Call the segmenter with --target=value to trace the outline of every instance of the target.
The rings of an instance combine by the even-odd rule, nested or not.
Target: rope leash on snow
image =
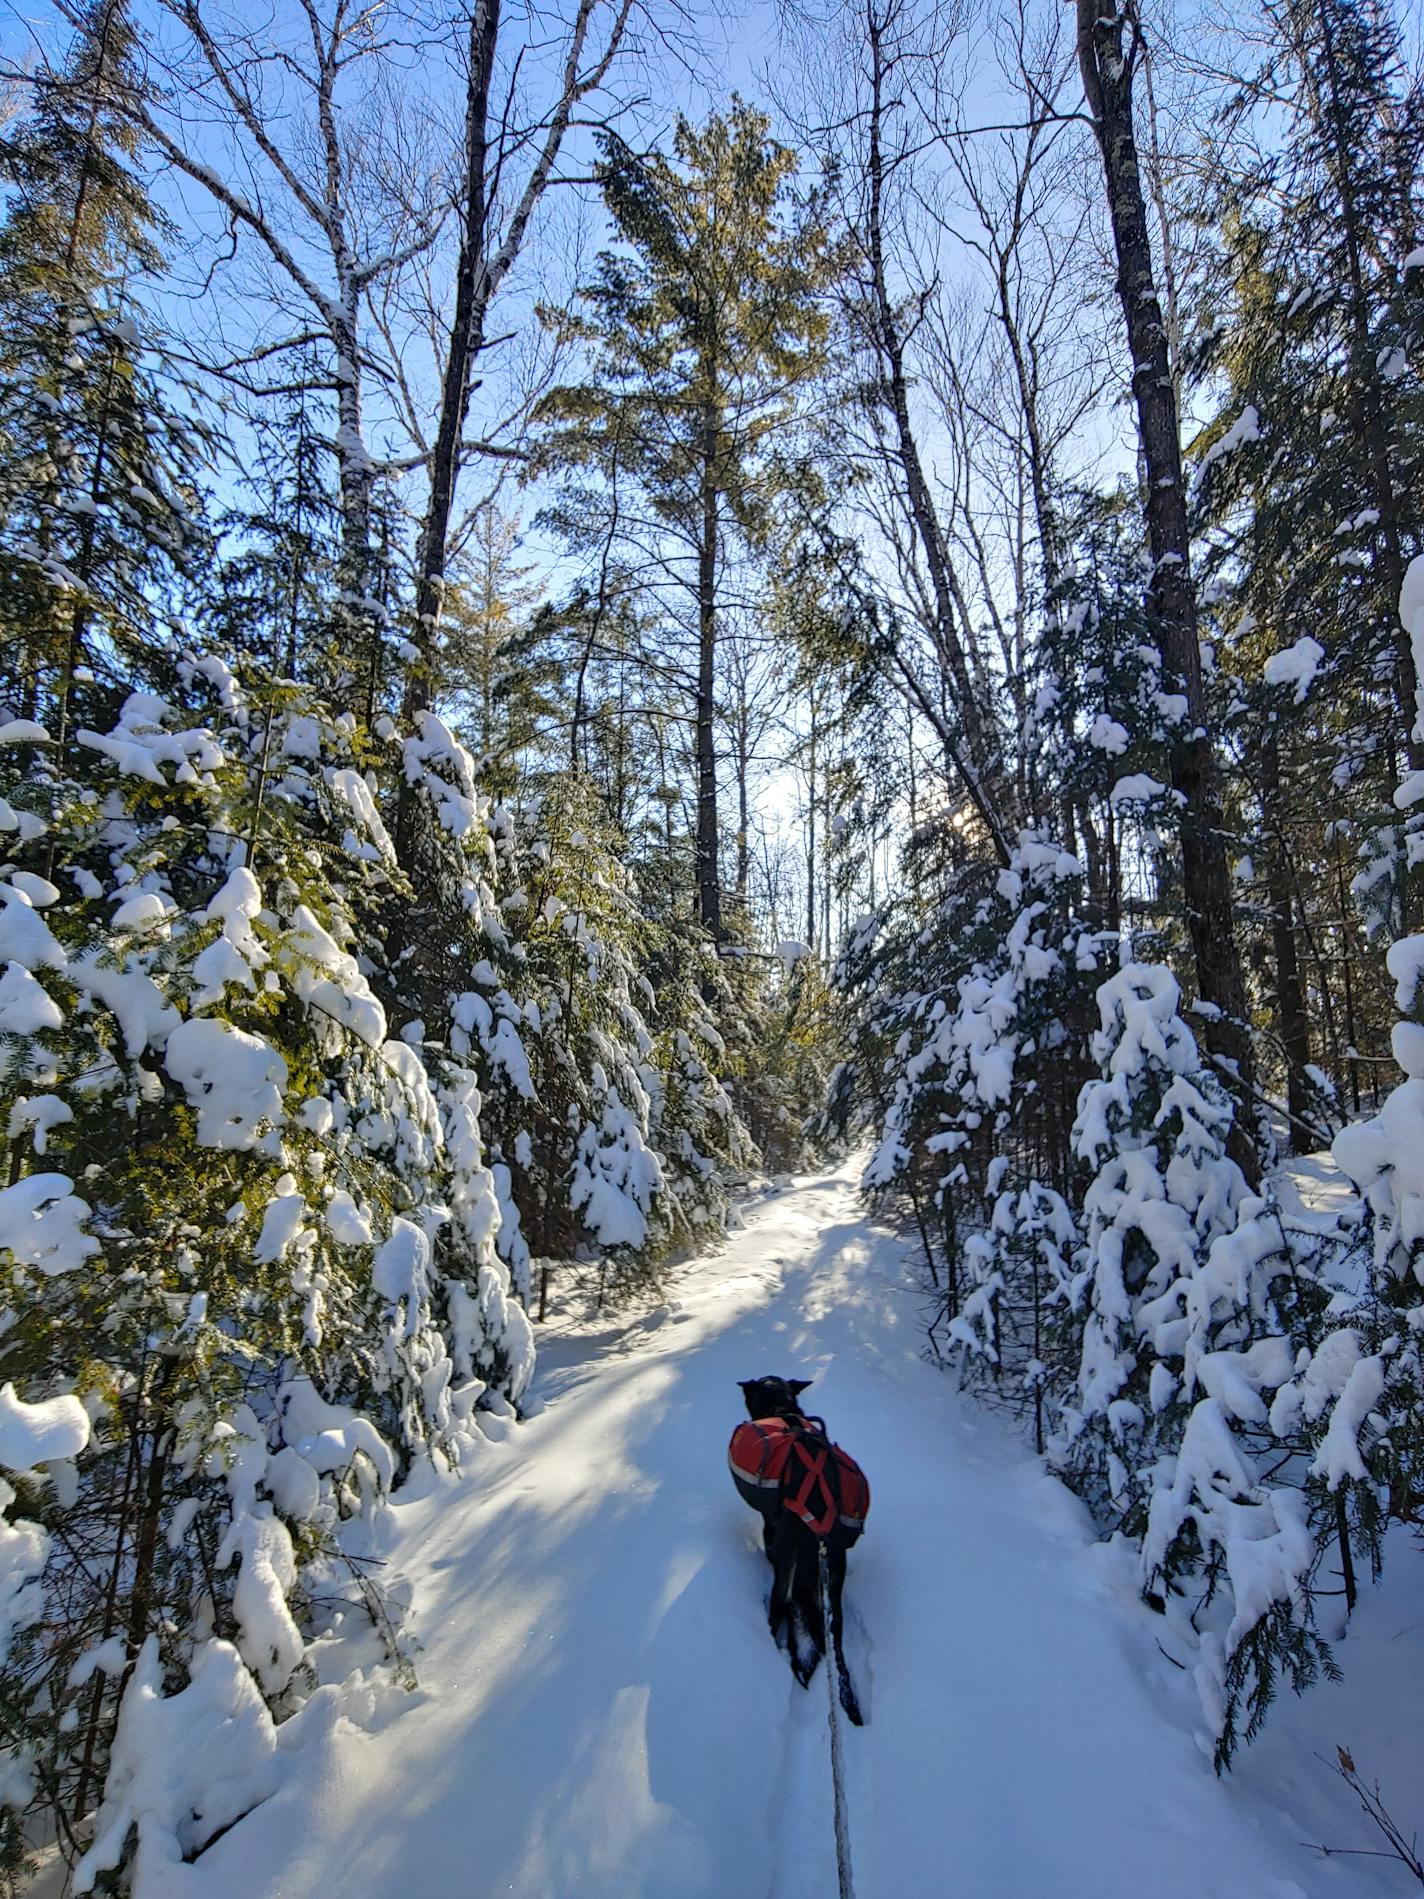
[[[831,1657],[828,1653],[824,1659],[824,1671],[827,1683],[831,1757],[834,1794],[834,1821],[838,1877],[839,1899],[854,1899],[844,1785],[844,1771],[837,1708],[837,1691]],[[819,1579],[824,1631],[828,1639],[831,1625],[831,1609],[826,1544],[821,1540],[818,1555]]]

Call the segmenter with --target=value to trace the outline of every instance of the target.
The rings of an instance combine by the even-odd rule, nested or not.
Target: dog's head
[[[768,1376],[752,1380],[739,1381],[749,1417],[754,1419],[800,1415],[799,1395],[810,1386],[811,1381]]]

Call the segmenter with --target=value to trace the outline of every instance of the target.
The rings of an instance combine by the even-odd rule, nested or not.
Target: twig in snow
[[[1398,1859],[1424,1886],[1424,1861],[1420,1858],[1416,1835],[1407,1839],[1383,1803],[1378,1780],[1371,1789],[1361,1780],[1352,1757],[1346,1748],[1337,1744],[1337,1763],[1333,1769],[1358,1798],[1364,1810],[1389,1842],[1389,1849],[1349,1849],[1329,1846],[1319,1843],[1303,1842],[1326,1856],[1372,1856]]]

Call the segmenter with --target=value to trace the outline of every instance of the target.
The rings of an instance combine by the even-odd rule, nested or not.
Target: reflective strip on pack
[[[734,1455],[729,1452],[728,1463],[733,1476],[754,1486],[775,1490],[779,1487],[780,1479],[779,1475],[763,1475],[757,1470],[738,1464]]]

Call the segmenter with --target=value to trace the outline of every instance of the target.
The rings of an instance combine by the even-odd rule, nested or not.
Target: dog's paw
[[[841,1705],[850,1723],[858,1728],[864,1725],[864,1718],[853,1686],[848,1675],[843,1672],[840,1677],[839,1686],[839,1697]]]

